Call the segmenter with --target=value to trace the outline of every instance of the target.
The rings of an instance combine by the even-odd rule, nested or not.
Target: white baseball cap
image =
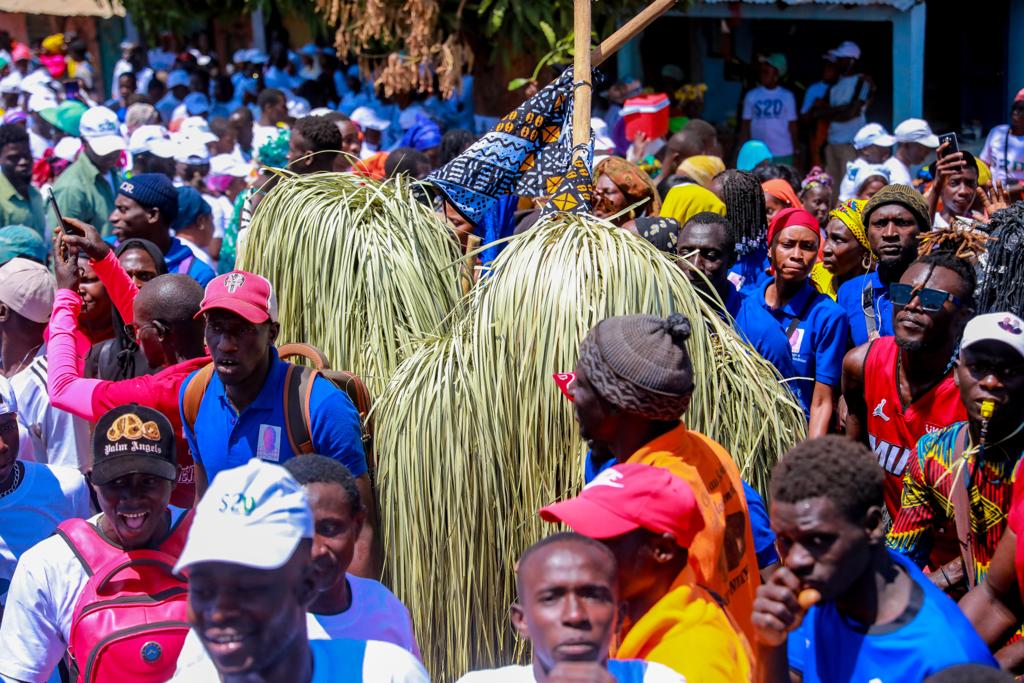
[[[354,110],[349,118],[356,123],[363,129],[369,129],[379,131],[385,131],[392,123],[380,117],[371,108],[364,106],[360,106]]]
[[[854,192],[859,193],[867,180],[873,177],[882,177],[888,185],[891,181],[891,172],[886,166],[879,164],[868,164],[862,166],[858,169],[854,179]]]
[[[28,100],[27,107],[30,112],[38,113],[46,109],[58,106],[58,102],[55,94],[46,89],[36,89],[31,94]]]
[[[11,384],[7,378],[0,376],[0,415],[17,413],[18,409],[16,397],[15,393]]]
[[[56,286],[54,277],[46,266],[31,260],[19,257],[14,257],[0,268],[0,301],[21,316],[37,323],[49,322],[53,304]]]
[[[89,109],[83,114],[80,123],[80,137],[87,141],[91,149],[100,156],[127,149],[127,145],[124,139],[120,134],[119,122],[115,113],[107,107],[97,106]]]
[[[22,79],[20,72],[14,70],[6,76],[0,79],[0,92],[7,94],[20,93],[20,83]]]
[[[291,559],[302,540],[313,537],[314,521],[305,490],[284,467],[253,458],[241,467],[222,471],[217,475],[196,507],[195,514],[185,545],[174,571],[178,573],[196,564],[206,562],[221,562],[264,570],[274,570],[283,566]]]
[[[997,312],[977,316],[970,320],[965,327],[961,342],[961,351],[975,344],[986,341],[994,341],[1003,343],[1012,348],[1019,355],[1024,359],[1024,320],[1010,312],[1002,313]]]
[[[211,175],[221,175],[237,177],[247,177],[250,172],[250,166],[242,161],[237,157],[231,154],[219,154],[210,158],[210,171]]]
[[[873,145],[884,147],[892,147],[896,142],[896,138],[889,134],[882,125],[875,123],[869,123],[861,128],[854,137],[853,143],[854,149],[861,150]]]
[[[175,145],[171,140],[168,132],[161,125],[143,125],[136,129],[132,134],[129,140],[128,149],[131,154],[149,153],[162,158],[168,159],[173,157],[175,153]]]
[[[204,142],[188,137],[181,137],[174,141],[175,149],[173,157],[176,162],[185,164],[198,165],[209,163],[210,159],[209,149]]]
[[[212,132],[207,120],[199,116],[190,116],[182,121],[178,129],[182,137],[197,141],[205,144],[219,140],[218,136]]]
[[[167,86],[169,90],[179,86],[189,87],[189,76],[187,72],[180,69],[171,71],[168,75]]]
[[[859,59],[861,55],[861,51],[858,45],[851,41],[844,41],[840,46],[830,51],[833,57],[837,59],[846,58],[855,59]]]
[[[57,142],[54,148],[54,155],[59,158],[70,162],[75,160],[82,147],[82,143],[80,139],[72,136],[66,136]]]
[[[937,136],[933,133],[928,123],[922,119],[914,118],[910,118],[900,123],[894,130],[895,138],[898,143],[906,143],[915,142],[934,149],[938,147],[940,143]]]

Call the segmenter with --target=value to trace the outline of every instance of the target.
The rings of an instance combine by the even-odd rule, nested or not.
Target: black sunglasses
[[[907,306],[915,297],[919,299],[920,307],[927,312],[939,312],[947,300],[952,302],[955,307],[961,306],[961,300],[953,294],[938,289],[928,288],[916,288],[910,284],[894,283],[890,285],[890,298],[894,306]]]

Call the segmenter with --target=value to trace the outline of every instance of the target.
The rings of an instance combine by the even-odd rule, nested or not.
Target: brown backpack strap
[[[319,374],[316,370],[290,363],[285,377],[284,410],[286,430],[291,448],[295,455],[315,453],[312,441],[310,415],[310,403],[313,384],[315,379]]]
[[[182,411],[185,423],[189,429],[194,430],[203,397],[214,373],[214,366],[211,362],[195,373],[187,383],[182,400]]]

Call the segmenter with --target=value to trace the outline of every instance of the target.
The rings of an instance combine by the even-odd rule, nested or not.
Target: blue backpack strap
[[[647,662],[640,660],[609,660],[607,664],[607,668],[610,674],[615,678],[618,683],[643,683],[645,677],[647,666]]]

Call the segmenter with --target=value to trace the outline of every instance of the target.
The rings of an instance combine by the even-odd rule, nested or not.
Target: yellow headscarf
[[[978,185],[981,187],[989,187],[992,183],[992,176],[990,168],[984,161],[979,158],[975,157],[978,169]]]
[[[65,41],[65,36],[61,33],[48,36],[41,41],[41,46],[47,53],[56,54],[63,52]]]
[[[701,212],[709,211],[725,216],[726,208],[723,202],[713,193],[697,184],[685,184],[671,188],[661,208],[660,216],[674,219],[682,226],[691,218]]]
[[[830,219],[837,219],[843,222],[858,242],[866,249],[870,250],[861,213],[866,201],[853,199],[842,203],[829,213]],[[834,300],[837,298],[837,291],[834,285],[833,276],[819,260],[812,268],[810,278],[815,287],[819,292],[827,295]]]
[[[687,177],[709,190],[714,177],[727,169],[724,163],[719,157],[705,155],[698,155],[686,159],[680,163],[676,170],[676,175]]]

